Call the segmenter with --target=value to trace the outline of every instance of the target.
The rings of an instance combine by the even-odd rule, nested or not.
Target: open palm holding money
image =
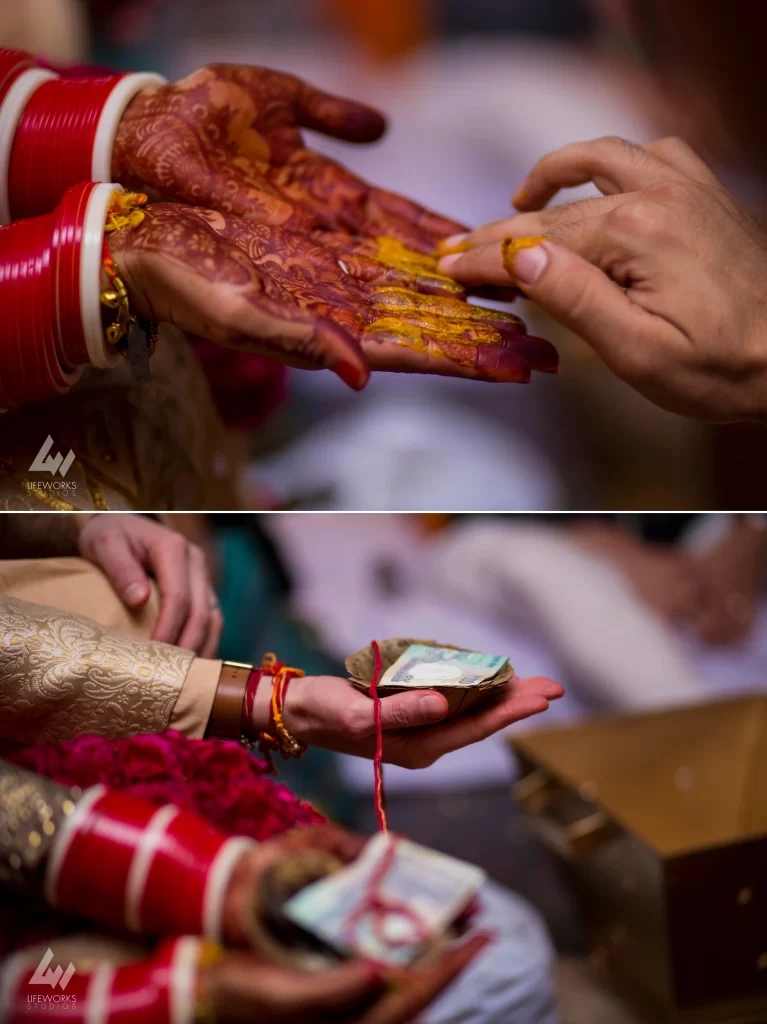
[[[541,676],[522,678],[514,675],[505,686],[499,687],[497,696],[473,712],[447,721],[448,699],[433,689],[418,688],[381,697],[381,716],[384,735],[384,761],[409,768],[428,767],[446,753],[480,741],[516,722],[546,711],[550,701],[560,698],[565,691],[558,683]],[[372,758],[375,751],[374,704],[368,696],[352,688],[346,679],[328,676],[306,676],[292,680],[285,704],[285,722],[290,732],[302,742],[343,753]],[[267,727],[269,711],[267,697],[270,687],[260,687],[254,713],[254,725],[259,729]]]

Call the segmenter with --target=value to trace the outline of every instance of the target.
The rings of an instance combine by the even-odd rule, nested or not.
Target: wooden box
[[[590,929],[593,962],[648,1012],[648,1020],[684,1024],[767,1024],[767,697],[755,696],[650,714],[599,719],[571,727],[526,734],[511,741],[523,769],[514,794],[539,834],[562,858]]]

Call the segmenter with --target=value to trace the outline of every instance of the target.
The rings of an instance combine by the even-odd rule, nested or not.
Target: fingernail
[[[523,203],[527,195],[526,190],[521,186],[514,194],[512,197],[512,205],[518,208],[521,203]]]
[[[436,252],[438,256],[446,255],[452,251],[460,251],[455,248],[462,245],[468,236],[468,233],[459,233],[441,240],[437,246]]]
[[[333,365],[332,369],[341,380],[350,387],[355,390],[362,390],[367,382],[368,376],[364,370],[349,361],[342,360]]]
[[[461,254],[454,254],[448,255],[440,259],[437,269],[442,272],[446,273],[461,257]]]
[[[146,592],[145,585],[136,581],[125,588],[124,595],[124,600],[129,604],[133,604],[141,601],[144,597]]]
[[[520,285],[530,285],[535,283],[546,268],[549,257],[547,251],[540,243],[545,241],[544,236],[526,236],[517,239],[509,238],[504,239],[501,247],[504,266],[509,275]]]
[[[419,708],[424,717],[433,718],[440,718],[444,717],[445,711],[445,703],[443,699],[436,695],[428,695],[421,698],[419,704]]]

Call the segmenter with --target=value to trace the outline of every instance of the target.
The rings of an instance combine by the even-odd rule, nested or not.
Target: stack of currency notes
[[[416,960],[431,942],[444,933],[470,904],[487,876],[481,869],[388,833],[381,833],[369,841],[359,858],[351,864],[301,890],[284,905],[283,912],[288,918],[344,955],[367,957],[381,963],[403,966]]]
[[[400,688],[472,687],[493,681],[509,664],[508,657],[420,644],[411,644],[386,671],[377,686],[381,690],[394,687]]]

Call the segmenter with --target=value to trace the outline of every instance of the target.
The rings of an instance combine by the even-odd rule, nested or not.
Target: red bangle
[[[88,202],[95,186],[92,182],[67,189],[55,212],[55,220],[53,236],[54,288],[54,311],[57,330],[57,344],[59,357],[64,367],[72,368],[88,363],[89,357],[83,325],[80,274],[83,234]]]
[[[171,939],[161,944],[148,960],[113,966],[107,962],[89,971],[69,969],[66,963],[60,965],[53,961],[50,970],[60,967],[66,974],[52,988],[36,979],[40,966],[29,966],[29,958],[8,964],[6,969],[12,975],[3,986],[6,995],[3,1008],[8,1024],[49,1024],[52,1016],[71,1024],[86,1024],[97,1019],[102,1024],[194,1024],[201,964],[207,957],[206,943],[197,938],[186,936]]]
[[[53,848],[46,875],[46,894],[50,903],[62,909],[80,913],[112,926],[150,934],[201,934],[218,941],[222,929],[224,892],[235,863],[253,841],[243,837],[229,837],[198,816],[169,805],[159,807],[127,794],[95,787],[84,795]]]
[[[0,104],[13,83],[23,71],[36,66],[36,62],[30,54],[23,51],[18,51],[0,47]]]
[[[101,215],[98,203],[104,204],[111,187],[87,182],[69,189],[53,213],[0,227],[0,408],[8,408],[65,393],[77,379],[81,367],[90,361],[82,292],[86,226],[90,217],[90,234]],[[98,237],[89,241],[92,248],[97,241],[98,250],[93,259],[93,287],[96,292],[89,308],[91,334],[102,337],[98,295],[102,236],[99,231]],[[97,204],[89,211],[92,200],[98,200]]]
[[[33,94],[25,108],[15,133],[10,157],[8,195],[12,219],[34,216],[54,208],[67,188],[79,182],[91,181],[94,145],[100,117],[109,96],[123,76],[110,76],[105,78],[82,79],[60,79],[44,82]]]

